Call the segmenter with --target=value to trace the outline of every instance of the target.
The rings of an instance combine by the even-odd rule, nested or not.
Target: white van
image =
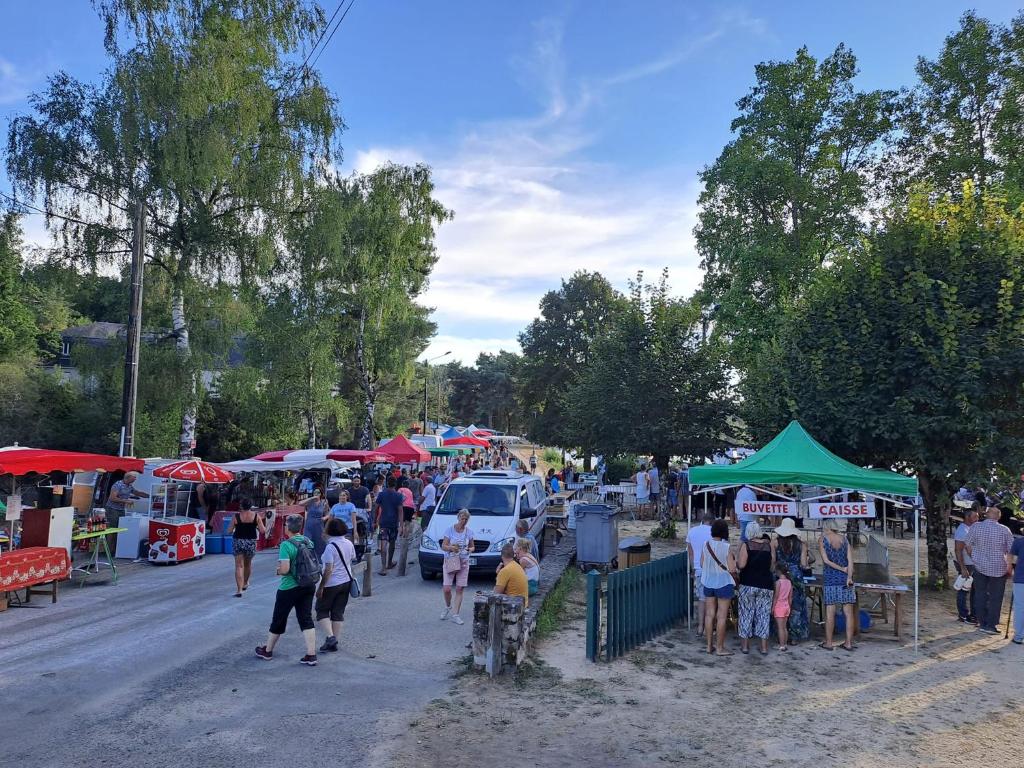
[[[470,573],[486,573],[493,576],[501,557],[500,552],[503,544],[514,541],[517,522],[522,519],[529,522],[529,532],[533,534],[543,556],[543,534],[546,521],[547,497],[540,477],[509,470],[479,470],[454,480],[448,485],[422,538],[418,554],[422,579],[432,579],[442,572],[443,558],[440,543],[447,529],[456,523],[458,510],[469,509],[471,516],[469,527],[474,532],[474,550],[470,555]]]

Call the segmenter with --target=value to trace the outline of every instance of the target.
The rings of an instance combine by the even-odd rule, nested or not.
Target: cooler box
[[[201,557],[206,553],[205,538],[206,522],[186,517],[170,517],[150,520],[149,531],[149,539],[150,543],[149,562],[158,564],[177,563]]]
[[[226,554],[233,555],[234,553],[233,542],[234,536],[223,536],[223,553]]]
[[[225,536],[218,534],[212,534],[206,537],[207,554],[220,554],[224,553],[224,544]]]

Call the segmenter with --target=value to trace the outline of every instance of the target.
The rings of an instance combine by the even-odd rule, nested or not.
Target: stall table
[[[854,563],[854,584],[857,594],[857,602],[854,606],[854,636],[860,635],[859,609],[861,597],[865,593],[876,595],[880,598],[876,604],[880,610],[875,611],[873,605],[868,612],[880,615],[884,623],[889,624],[888,606],[891,601],[893,607],[892,638],[902,642],[903,604],[903,596],[910,592],[909,587],[896,578],[891,576],[884,565],[873,563]],[[810,582],[805,578],[804,583],[810,596],[819,607],[819,620],[824,621],[823,586],[823,576],[818,572]]]
[[[106,565],[111,569],[113,586],[117,584],[117,569],[108,544],[108,535],[121,533],[127,531],[127,528],[108,528],[103,530],[79,533],[72,536],[72,542],[78,542],[85,541],[89,543],[91,550],[85,563],[81,566],[73,567],[72,572],[82,573],[83,577],[79,584],[81,587],[91,575],[99,574],[100,565]],[[101,547],[106,562],[100,560]]]
[[[0,592],[9,593],[22,589],[26,590],[25,603],[29,603],[33,594],[47,594],[47,591],[32,589],[41,585],[51,585],[50,594],[52,603],[56,603],[58,595],[58,582],[70,578],[70,556],[64,547],[31,547],[8,552],[0,555]]]

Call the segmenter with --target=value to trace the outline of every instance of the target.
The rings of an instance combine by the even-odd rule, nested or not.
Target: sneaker
[[[966,620],[966,623],[977,626],[978,622],[977,618],[973,616],[969,616]]]
[[[987,634],[994,635],[998,634],[998,630],[994,628],[982,627],[978,627],[978,631],[980,631]]]
[[[273,657],[273,653],[267,650],[265,646],[259,646],[255,648],[255,652],[256,656],[262,659],[267,660],[271,660]]]
[[[1013,638],[1012,641],[1014,644],[1018,644],[1019,645],[1024,644],[1024,639]]]
[[[462,625],[464,624],[464,620],[457,614],[455,614],[451,619],[453,623],[457,624],[458,625]]]
[[[327,638],[319,650],[321,652],[338,652],[339,647],[337,638],[332,636]]]
[[[300,663],[306,665],[311,666],[315,666],[318,664],[317,655],[305,655],[300,659]]]
[[[440,617],[440,620],[443,621],[447,620],[451,614],[450,608],[446,608]]]

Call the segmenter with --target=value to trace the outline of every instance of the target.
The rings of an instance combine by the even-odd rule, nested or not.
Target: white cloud
[[[429,360],[449,352],[452,353],[435,362],[439,364],[456,361],[469,366],[474,365],[480,353],[496,354],[502,350],[520,352],[518,341],[514,338],[483,338],[446,335],[439,335],[434,337],[430,344],[421,356],[419,360]]]
[[[596,141],[594,108],[610,90],[667,71],[740,29],[751,35],[766,35],[763,23],[742,13],[720,15],[711,27],[680,42],[668,52],[604,78],[568,87],[561,51],[562,21],[548,20],[538,25],[537,41],[528,60],[513,62],[517,71],[529,74],[533,88],[545,98],[537,115],[489,121],[465,128],[448,147],[374,147],[356,154],[355,168],[364,173],[387,161],[428,163],[433,167],[438,199],[455,212],[454,220],[443,225],[438,233],[439,260],[422,303],[434,308],[440,334],[430,348],[431,355],[453,349],[460,360],[472,362],[479,351],[518,348],[514,336],[537,314],[539,298],[577,270],[600,271],[622,290],[639,269],[653,279],[667,266],[675,293],[688,296],[702,280],[693,237],[699,190],[695,168],[668,168],[644,175],[587,160],[585,151]],[[474,328],[485,322],[490,330],[507,331],[502,338],[478,338]]]
[[[20,101],[26,97],[31,90],[33,82],[31,78],[25,74],[9,61],[0,56],[0,104],[8,104]]]

